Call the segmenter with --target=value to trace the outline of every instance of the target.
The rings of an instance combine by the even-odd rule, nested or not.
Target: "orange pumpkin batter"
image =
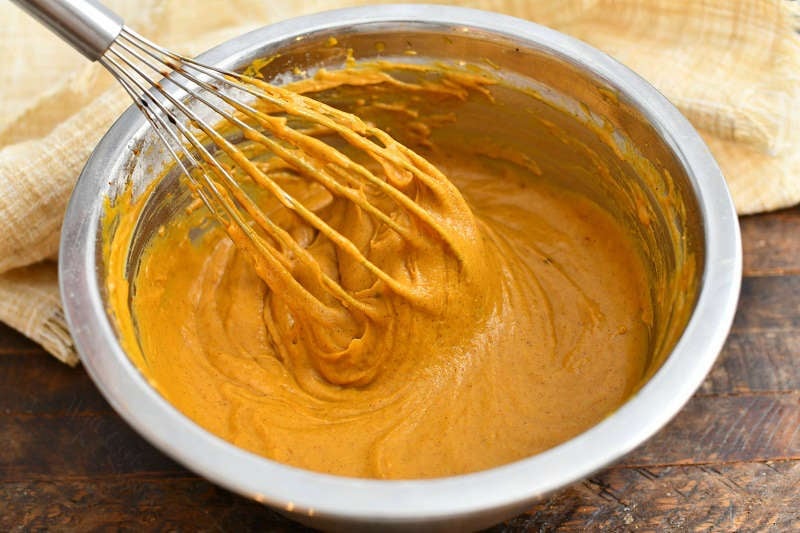
[[[204,428],[243,448],[290,465],[339,475],[380,478],[422,478],[454,475],[493,467],[535,454],[575,436],[610,414],[635,390],[646,371],[650,307],[645,269],[631,236],[613,216],[588,199],[558,187],[557,181],[537,176],[536,164],[514,153],[468,143],[435,143],[420,126],[413,126],[428,159],[451,181],[410,193],[442,224],[435,230],[423,223],[406,222],[417,238],[413,247],[385,228],[368,222],[355,205],[265,161],[261,168],[272,169],[276,180],[330,225],[340,230],[383,270],[413,289],[411,296],[382,283],[266,196],[262,208],[305,247],[323,269],[366,304],[367,312],[345,312],[331,303],[331,314],[314,308],[255,267],[251,256],[202,210],[177,215],[148,245],[129,295],[123,267],[125,249],[145,197],[131,206],[121,200],[109,272],[109,291],[125,348],[146,377],[170,403]],[[410,90],[377,76],[359,89],[365,96]],[[326,75],[325,88],[354,82],[352,74]],[[311,287],[320,281],[301,269],[296,277]]]

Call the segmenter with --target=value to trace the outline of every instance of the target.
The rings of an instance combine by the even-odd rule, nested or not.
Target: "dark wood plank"
[[[114,413],[96,415],[18,416],[7,416],[0,419],[0,481],[16,481],[29,479],[86,478],[122,475],[134,473],[176,474],[185,475],[186,470],[156,450]]]
[[[47,353],[0,354],[0,421],[4,416],[26,414],[45,414],[49,415],[62,414],[68,416],[87,414],[108,413],[112,410],[82,367],[72,368],[58,361]]]
[[[743,249],[743,265],[745,275],[773,275],[800,274],[800,206],[791,209],[755,216],[741,217],[741,226]]]
[[[613,531],[761,530],[790,531],[800,520],[797,487],[800,483],[800,462],[775,462],[771,463],[745,463],[717,467],[699,466],[652,468],[612,468],[577,484],[533,506],[530,511],[506,523],[490,528],[489,532],[606,530]],[[25,531],[43,528],[51,529],[88,530],[103,528],[126,531],[140,530],[257,531],[302,531],[302,527],[263,507],[196,478],[171,479],[132,477],[88,481],[72,480],[57,482],[42,480],[0,483],[0,501],[6,502],[5,512],[0,515],[0,529]]]
[[[38,345],[10,327],[0,323],[0,425],[4,416],[43,414],[51,416],[59,413],[68,416],[97,413],[109,413],[113,411],[82,367],[73,368],[58,361]]]
[[[690,531],[796,531],[800,520],[800,498],[797,493],[800,482],[800,462],[777,462],[773,463],[751,463],[714,467],[703,466],[644,469],[619,468],[607,470],[566,490],[534,507],[527,513],[489,530],[493,533],[525,531],[653,531],[677,532]]]
[[[771,330],[736,332],[731,333],[718,359],[700,390],[700,394],[717,394],[780,391],[800,391],[800,365],[796,363],[800,350],[800,330],[791,330]]]
[[[749,330],[772,329],[785,331],[790,330],[800,330],[800,274],[774,277],[745,277],[742,282],[741,294],[737,312],[732,329],[737,332],[741,332]]]
[[[0,531],[56,530],[61,531],[232,531],[267,531],[278,532],[301,531],[302,527],[260,504],[237,496],[198,478],[176,479],[151,479],[144,477],[81,481],[52,481],[44,480],[0,483],[0,502],[5,502],[4,512],[0,513]]]
[[[788,393],[755,395],[695,396],[669,424],[652,438],[620,461],[619,465],[643,467],[665,465],[704,464],[718,464],[751,461],[786,460],[800,460],[800,390]]]
[[[4,323],[0,322],[0,357],[9,354],[19,355],[20,354],[32,354],[47,353],[40,346],[12,328]]]

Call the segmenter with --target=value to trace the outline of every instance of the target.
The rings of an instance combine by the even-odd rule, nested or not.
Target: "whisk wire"
[[[291,267],[286,257],[261,239],[252,229],[232,202],[227,190],[217,187],[215,181],[205,174],[205,170],[158,113],[153,112],[148,102],[156,106],[160,112],[169,117],[169,121],[197,151],[218,176],[227,182],[236,199],[267,234],[293,253],[305,266],[314,270],[325,285],[341,303],[369,315],[372,310],[354,298],[329,276],[321,271],[319,265],[307,251],[298,245],[284,229],[273,223],[241,189],[235,179],[175,115],[148,91],[146,86],[127,72],[113,58],[117,58],[150,84],[192,123],[197,124],[202,131],[211,138],[216,146],[234,156],[242,155],[229,142],[181,102],[166,91],[126,57],[115,50],[110,50],[108,62],[112,72],[118,75],[122,84],[150,121],[155,121],[154,128],[193,185],[195,190],[214,215],[219,216],[218,208],[205,192],[202,187],[211,188],[211,195],[224,209],[226,214],[258,249],[261,254],[269,256],[269,260],[279,262],[284,268],[275,271],[284,272]],[[199,184],[163,135],[162,129],[169,133],[170,138],[181,147],[184,156],[201,175],[203,183]],[[272,191],[288,207],[306,209],[271,180],[267,180],[273,187]],[[226,114],[217,106],[196,92],[190,94],[216,112],[231,119],[235,118]],[[282,281],[292,284],[309,298],[314,297],[290,276]],[[188,94],[190,89],[180,81],[169,80]],[[237,119],[233,119],[235,123],[243,128],[257,132]],[[141,60],[146,60],[126,47],[122,48]],[[319,309],[322,304],[318,299],[314,299],[314,309]],[[249,174],[264,174],[251,167]],[[133,90],[131,84],[135,85],[140,94]],[[239,163],[252,164],[245,159]],[[159,70],[146,62],[155,71]],[[329,227],[321,223],[322,228]]]
[[[434,166],[378,129],[369,127],[356,117],[316,101],[302,98],[290,91],[270,85],[250,76],[200,63],[190,58],[181,56],[150,41],[124,26],[121,35],[142,51],[188,79],[206,89],[239,111],[246,111],[261,122],[263,116],[254,109],[233,99],[190,74],[184,67],[189,66],[212,78],[258,98],[264,99],[280,109],[304,119],[317,122],[337,133],[352,146],[363,149],[379,162],[388,160],[399,166],[436,192],[430,179],[432,173],[441,179],[441,174]],[[412,199],[365,168],[342,154],[336,153],[339,157],[335,160],[347,170],[343,177],[353,179],[348,174],[355,172],[441,235],[445,233],[429,213]],[[389,226],[406,240],[411,242],[415,239],[410,232],[400,226],[369,203],[365,201],[362,206]],[[272,128],[270,133],[293,137],[288,142],[322,142],[310,137],[299,135],[295,131],[285,129],[279,132]],[[334,180],[323,184],[333,192],[353,200],[348,191]],[[391,147],[404,157],[398,157],[387,148]],[[380,143],[371,142],[368,137],[375,137]],[[235,85],[231,84],[231,79],[244,83]],[[309,176],[318,177],[316,169]],[[170,71],[160,71],[167,77]]]
[[[309,165],[303,155],[308,153],[308,147],[318,153],[321,146],[327,146],[323,141],[274,125],[271,121],[271,117],[242,102],[228,96],[218,88],[195,76],[180,63],[168,64],[176,73],[209,92],[233,108],[255,120],[272,134],[298,147],[300,153],[297,154],[264,135],[259,131],[240,120],[234,115],[226,115],[224,111],[201,94],[196,93],[194,97],[236,125],[244,132],[250,132],[250,139],[261,144],[278,155],[306,176],[318,182],[334,194],[358,203],[362,208],[388,226],[408,242],[414,242],[413,235],[385,213],[366,200],[357,189],[342,186],[326,169]],[[357,170],[372,182],[385,186],[384,182],[362,167]],[[151,68],[158,71],[158,67],[122,43],[125,49]],[[293,210],[296,205],[282,189],[278,194],[279,198],[284,199],[284,206]],[[352,167],[352,161],[337,152],[333,162]],[[188,93],[191,89],[171,76],[170,81]],[[230,83],[211,68],[206,68],[204,72],[208,71],[219,81]],[[265,93],[236,86],[252,95],[261,96]],[[341,173],[340,177],[345,179],[352,184],[356,181],[347,173]],[[148,55],[161,61],[153,51],[143,48]],[[366,260],[362,254],[356,258],[360,261]],[[240,78],[232,73],[224,75]],[[187,61],[191,66],[197,63]],[[310,220],[305,222],[316,225]],[[170,72],[161,72],[166,76]],[[301,211],[300,215],[306,218]],[[172,54],[175,58],[180,57]]]
[[[357,245],[291,194],[228,139],[218,123],[212,126],[204,117],[210,112],[245,140],[260,145],[298,174],[317,183],[335,197],[345,198],[412,247],[421,245],[419,233],[414,231],[414,224],[426,225],[456,251],[438,222],[417,200],[399,188],[416,179],[435,198],[440,193],[429,174],[439,171],[386,134],[354,116],[253,77],[203,64],[153,43],[124,26],[99,61],[115,76],[139,107],[203,204],[233,234],[239,234],[241,243],[267,262],[257,267],[264,278],[272,277],[306,303],[321,319],[334,323],[340,310],[331,307],[330,300],[298,280],[298,266],[343,307],[374,318],[374,309],[326,272],[312,254],[260,207],[234,175],[236,169],[273,197],[284,208],[323,237],[393,291],[424,306],[424,296],[406,281],[397,280],[374,263]],[[329,144],[319,134],[334,135],[376,163],[384,177]],[[369,198],[378,193],[401,209],[386,212]],[[314,126],[306,131],[297,128],[290,120]],[[193,109],[192,103],[200,104],[203,117]],[[218,156],[225,153],[228,163]]]
[[[189,171],[185,164],[184,159],[188,160],[193,167],[199,165],[193,155],[179,139],[174,130],[168,127],[163,117],[167,114],[166,109],[153,99],[152,103],[161,108],[163,114],[155,113],[145,99],[133,87],[134,82],[130,80],[123,73],[123,69],[114,58],[103,57],[100,62],[114,75],[154,129],[160,139],[182,171],[186,176],[190,175]],[[218,208],[207,196],[203,189],[193,186],[192,190],[198,194],[205,205],[216,216],[221,216]],[[173,144],[177,145],[183,153],[182,157],[177,154]]]

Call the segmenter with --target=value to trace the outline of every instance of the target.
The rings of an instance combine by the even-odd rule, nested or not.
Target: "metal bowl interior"
[[[117,196],[129,179],[138,195],[169,159],[136,109],[127,110],[99,144],[76,185],[64,222],[60,258],[60,280],[66,314],[85,367],[114,408],[148,440],[187,467],[228,488],[291,514],[294,518],[319,527],[342,528],[372,525],[474,527],[491,524],[521,511],[535,499],[591,473],[639,445],[672,418],[701,383],[720,350],[732,321],[741,279],[741,254],[737,219],[721,173],[697,133],[672,105],[646,82],[604,54],[562,34],[514,18],[462,8],[413,5],[348,9],[291,20],[244,35],[207,52],[200,59],[232,69],[243,69],[255,59],[281,53],[261,72],[278,84],[291,78],[295,70],[342,67],[349,47],[358,60],[383,59],[402,61],[482,64],[504,82],[493,88],[496,105],[466,105],[456,127],[496,138],[532,154],[546,175],[563,176],[563,186],[579,191],[615,213],[640,241],[653,284],[653,299],[661,298],[655,316],[648,379],[634,396],[610,417],[572,440],[528,459],[474,474],[429,480],[387,481],[345,478],[300,470],[250,454],[210,434],[179,413],[152,388],[122,350],[105,298],[105,258],[103,246],[103,198]],[[130,248],[127,264],[132,276],[143,248],[154,231],[189,199],[169,173],[155,190],[141,218]],[[611,179],[597,179],[584,152],[560,149],[541,125],[529,120],[531,112],[547,118],[609,162]],[[648,225],[639,224],[642,202],[655,214]],[[327,46],[329,37],[337,38],[338,46]],[[565,160],[576,171],[564,172]],[[673,275],[688,265],[684,276]]]

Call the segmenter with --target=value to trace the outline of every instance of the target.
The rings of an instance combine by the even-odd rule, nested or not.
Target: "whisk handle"
[[[47,27],[92,61],[99,59],[121,31],[124,21],[116,14],[95,0],[11,0],[16,4],[38,20]]]

